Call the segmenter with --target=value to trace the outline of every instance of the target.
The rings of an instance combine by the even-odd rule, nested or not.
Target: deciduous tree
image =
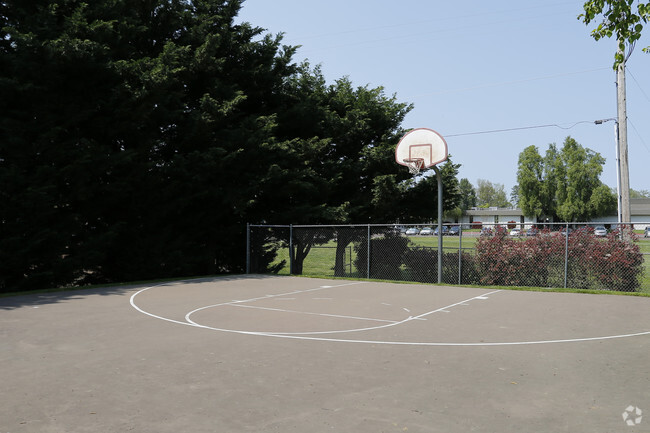
[[[477,179],[477,205],[483,207],[508,207],[512,205],[507,199],[504,184],[494,183],[484,179]]]
[[[631,0],[589,0],[583,4],[584,13],[577,17],[587,25],[595,21],[602,15],[601,21],[591,33],[592,37],[597,40],[607,37],[615,37],[618,42],[619,49],[615,56],[614,68],[624,61],[626,46],[633,46],[640,39],[644,25],[650,18],[650,3]],[[649,53],[650,47],[646,47],[642,50]],[[633,7],[636,2],[636,9]]]
[[[519,156],[518,178],[520,201],[520,206],[526,216],[533,217],[544,216],[565,221],[586,221],[594,217],[607,215],[615,209],[616,199],[607,186],[603,185],[599,179],[605,160],[600,154],[589,149],[584,148],[571,137],[567,137],[560,152],[553,143],[549,147],[543,159],[535,146],[529,146]]]
[[[519,199],[519,206],[523,213],[530,217],[540,217],[545,211],[542,200],[542,190],[544,182],[544,177],[543,160],[538,151],[537,146],[529,146],[519,154],[517,177],[519,191],[518,195]]]

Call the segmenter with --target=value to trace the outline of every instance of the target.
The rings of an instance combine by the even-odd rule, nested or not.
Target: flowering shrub
[[[569,250],[568,275],[573,287],[605,289],[624,291],[636,291],[640,285],[639,279],[643,271],[643,256],[637,243],[635,235],[629,233],[629,240],[624,239],[617,231],[612,232],[604,239],[599,239],[593,236],[593,229],[586,228],[575,231],[569,238]]]
[[[616,232],[612,232],[605,239],[594,237],[592,228],[582,228],[571,233],[567,239],[564,233],[544,231],[537,236],[529,237],[524,240],[509,238],[504,230],[499,228],[493,236],[481,236],[476,245],[477,254],[476,265],[481,276],[480,283],[488,285],[507,285],[550,287],[564,287],[566,279],[566,286],[571,288],[634,291],[640,287],[639,278],[643,270],[643,257],[634,239],[625,240]],[[569,258],[565,272],[565,256]]]

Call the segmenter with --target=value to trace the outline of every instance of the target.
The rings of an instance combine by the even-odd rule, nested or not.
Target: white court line
[[[267,295],[260,297],[221,303],[203,307],[193,310],[186,314],[184,322],[153,314],[142,309],[136,305],[134,301],[137,295],[148,290],[168,284],[164,283],[142,289],[131,296],[130,301],[131,305],[137,310],[149,316],[174,323],[198,327],[206,329],[250,335],[255,335],[312,339],[317,337],[303,337],[306,335],[329,334],[368,331],[399,325],[414,320],[422,320],[423,317],[451,308],[455,306],[478,298],[478,296],[467,299],[414,317],[410,316],[404,320],[392,322],[387,324],[374,327],[332,331],[320,331],[289,333],[254,331],[246,331],[212,327],[200,324],[191,320],[190,316],[195,313],[210,308],[225,306],[239,306],[239,304],[249,302],[294,294],[310,292],[325,289],[365,283],[366,282],[353,282],[334,286],[321,286],[316,288],[300,290],[274,295]],[[485,297],[494,293],[500,292],[500,290],[496,290],[480,296]]]
[[[378,345],[383,345],[447,347],[470,347],[493,346],[510,346],[544,344],[568,343],[598,341],[650,335],[650,331],[615,335],[581,338],[527,341],[509,342],[489,342],[467,343],[441,342],[424,342],[392,341],[349,339],[340,339],[276,333],[268,333],[236,330],[216,328],[189,322],[180,321],[153,314],[142,309],[135,302],[135,298],[140,294],[148,290],[168,284],[168,282],[142,289],[132,295],[130,299],[130,303],[134,309],[148,316],[173,323],[205,329],[248,335],[313,341],[351,343]],[[419,316],[409,318],[396,324],[400,324],[426,316],[474,299],[487,300],[487,295],[500,292],[497,290],[486,294],[474,297],[458,303],[425,313]],[[326,287],[304,290],[306,291],[319,290]],[[395,326],[391,324],[386,326]],[[231,303],[220,304],[226,305]]]
[[[351,316],[309,312],[303,311],[299,311],[283,309],[266,307],[247,305],[232,305],[240,308],[247,308],[265,310],[284,312],[296,314],[309,315],[313,315],[327,317],[341,318],[366,321],[385,322],[394,323],[397,321],[391,320],[370,318],[364,317]]]
[[[181,321],[168,318],[151,313],[144,310],[135,304],[135,298],[140,294],[149,290],[171,284],[169,283],[161,283],[153,286],[146,287],[133,294],[130,298],[130,303],[133,308],[142,313],[151,317],[170,322],[190,326],[199,326],[195,324],[185,321]],[[358,284],[365,284],[365,282],[352,282],[333,286],[323,286],[315,288],[295,291],[291,292],[274,295],[266,295],[262,297],[254,298],[246,300],[237,300],[221,304],[217,304],[213,306],[230,305],[246,302],[251,302],[257,300],[266,299],[274,297],[313,291],[336,287],[341,287]],[[235,331],[223,329],[222,331],[237,332],[247,334],[252,334],[257,335],[258,333],[242,331]],[[183,280],[187,282],[192,280]]]
[[[439,312],[450,312],[446,310],[468,302],[478,297],[472,297],[459,302],[454,303],[441,308],[424,313],[417,316],[412,316],[400,321],[394,321],[384,325],[380,325],[372,327],[361,328],[340,330],[318,331],[283,333],[285,332],[259,331],[254,333],[260,335],[278,336],[285,335],[283,336],[316,335],[342,333],[361,332],[381,329],[403,324],[412,320],[427,320],[423,317]],[[213,329],[224,330],[220,328],[212,328],[208,326],[205,326],[193,321],[190,317],[196,312],[213,307],[213,306],[206,306],[192,311],[186,314],[185,319],[191,324],[209,329]],[[500,290],[496,290],[483,295],[484,297],[502,291]],[[217,304],[214,306],[234,305],[229,303],[227,304]],[[242,331],[230,330],[232,332],[240,332]]]
[[[185,319],[190,323],[194,323],[189,320],[189,316],[194,313],[205,309],[218,307],[223,306],[231,306],[243,303],[253,302],[255,301],[275,298],[276,299],[284,300],[287,298],[280,298],[293,294],[298,294],[311,292],[321,290],[359,284],[365,284],[365,282],[353,282],[334,286],[321,286],[316,288],[292,291],[292,292],[278,294],[276,295],[267,295],[260,297],[221,303],[202,307],[192,311],[186,314]],[[288,298],[291,299],[296,299],[294,298]]]
[[[450,312],[445,310],[447,310],[456,306],[465,304],[475,299],[488,299],[489,295],[501,292],[503,290],[495,290],[479,296],[473,297],[444,307],[421,314],[417,316],[413,317],[413,319],[419,319],[438,312]]]

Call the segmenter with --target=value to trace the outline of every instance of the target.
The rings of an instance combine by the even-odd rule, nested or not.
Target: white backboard
[[[424,158],[423,168],[427,168],[447,160],[448,156],[448,149],[447,144],[443,137],[433,130],[426,128],[418,128],[410,131],[403,136],[397,145],[395,152],[395,158],[397,163],[402,165],[409,166],[404,160],[416,158]]]

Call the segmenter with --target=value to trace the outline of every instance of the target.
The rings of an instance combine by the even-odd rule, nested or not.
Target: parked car
[[[607,229],[603,226],[597,226],[594,228],[594,232],[593,232],[595,236],[603,237],[607,235]]]
[[[519,228],[515,228],[510,231],[510,236],[521,236],[522,233],[520,229]]]
[[[417,228],[415,228],[413,227],[406,230],[405,234],[408,236],[413,235],[418,235],[420,232],[421,231]]]
[[[533,226],[526,231],[526,236],[535,236],[539,234],[539,230]]]
[[[429,227],[425,227],[418,233],[421,235],[431,235],[435,232],[434,231],[433,229]]]
[[[447,235],[449,231],[449,227],[447,226],[442,226],[442,235]],[[438,236],[438,227],[436,227],[436,229],[434,231],[434,235]]]
[[[449,228],[448,236],[449,235],[459,235],[460,231],[460,226],[453,226]]]
[[[488,227],[483,227],[480,234],[483,235],[490,236],[494,233],[493,232],[492,228]]]
[[[560,232],[562,236],[564,236],[571,235],[571,234],[573,230],[572,228],[562,228]]]

